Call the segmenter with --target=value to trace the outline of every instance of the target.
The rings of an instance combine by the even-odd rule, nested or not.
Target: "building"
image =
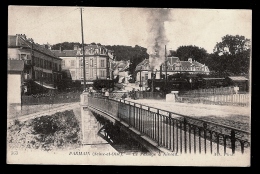
[[[8,103],[11,104],[15,104],[20,105],[21,103],[21,97],[23,90],[23,86],[22,85],[24,81],[24,62],[21,60],[8,60],[8,87],[7,91],[8,97]]]
[[[249,90],[249,81],[246,77],[242,76],[229,76],[225,78],[225,83],[226,81],[227,86],[232,86],[236,87],[235,86],[239,87],[239,91],[246,92],[250,91]]]
[[[118,83],[129,83],[129,79],[130,77],[128,69],[129,69],[130,61],[126,61],[120,60],[122,61],[114,61],[112,64],[112,68],[114,77],[115,79],[118,75],[119,76],[119,80]]]
[[[209,74],[209,70],[207,66],[196,61],[191,58],[190,58],[186,61],[180,61],[178,57],[167,57],[167,64],[163,63],[160,65],[160,69],[158,69],[152,70],[151,66],[150,65],[149,59],[146,59],[137,65],[135,70],[136,76],[136,85],[142,85],[142,87],[147,87],[147,80],[152,78],[152,73],[153,73],[155,77],[153,78],[158,79],[165,79],[165,75],[167,71],[167,77],[171,75],[177,74],[180,73],[187,73],[191,75],[194,74]]]
[[[98,80],[105,80],[109,79],[112,80],[113,78],[112,62],[113,60],[113,51],[109,50],[103,46],[94,44],[90,44],[84,47],[85,55],[85,66],[86,78],[87,84],[91,84],[93,81]],[[73,50],[52,50],[53,53],[58,57],[62,59],[62,69],[65,70],[69,70],[72,80],[75,81],[81,82],[82,85],[83,83],[84,78],[83,73],[83,54],[82,49],[78,47],[80,46],[75,45]]]
[[[28,94],[35,93],[43,93],[55,90],[62,78],[61,71],[61,59],[55,56],[46,45],[41,45],[34,43],[32,39],[27,39],[25,35],[16,34],[18,35],[8,35],[8,60],[22,60],[24,64],[23,74],[24,84],[23,84]]]

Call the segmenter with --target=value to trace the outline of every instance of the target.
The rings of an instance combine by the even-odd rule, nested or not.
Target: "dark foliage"
[[[189,57],[190,58],[194,58],[192,59],[195,60],[201,63],[205,63],[205,59],[206,59],[208,55],[207,51],[203,48],[200,48],[196,46],[188,45],[190,46],[181,46],[175,51],[171,50],[170,52],[170,56],[174,56],[179,57],[179,59],[183,61],[187,61]]]

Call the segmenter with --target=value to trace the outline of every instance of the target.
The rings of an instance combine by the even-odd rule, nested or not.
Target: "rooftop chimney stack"
[[[78,50],[78,45],[74,45],[74,50]]]

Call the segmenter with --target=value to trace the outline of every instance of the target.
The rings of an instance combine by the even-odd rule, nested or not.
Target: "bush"
[[[47,151],[51,150],[55,148],[61,148],[73,146],[80,146],[80,131],[79,122],[76,118],[72,110],[68,111],[60,112],[54,114],[50,116],[44,116],[30,120],[25,122],[21,122],[17,120],[15,120],[13,125],[9,127],[11,133],[9,137],[9,143],[14,143],[14,145],[27,148],[42,149]],[[25,144],[21,140],[26,140]]]

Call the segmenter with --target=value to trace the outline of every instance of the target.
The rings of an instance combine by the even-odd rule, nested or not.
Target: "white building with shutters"
[[[113,51],[109,50],[103,46],[101,45],[95,45],[91,44],[84,47],[85,55],[85,65],[86,81],[92,81],[100,79],[113,79],[112,60],[113,62]],[[82,49],[75,45],[73,50],[52,50],[53,53],[57,56],[62,59],[62,69],[65,70],[69,70],[70,75],[73,81],[81,81],[83,85],[83,81],[84,79],[83,72],[83,54]]]

